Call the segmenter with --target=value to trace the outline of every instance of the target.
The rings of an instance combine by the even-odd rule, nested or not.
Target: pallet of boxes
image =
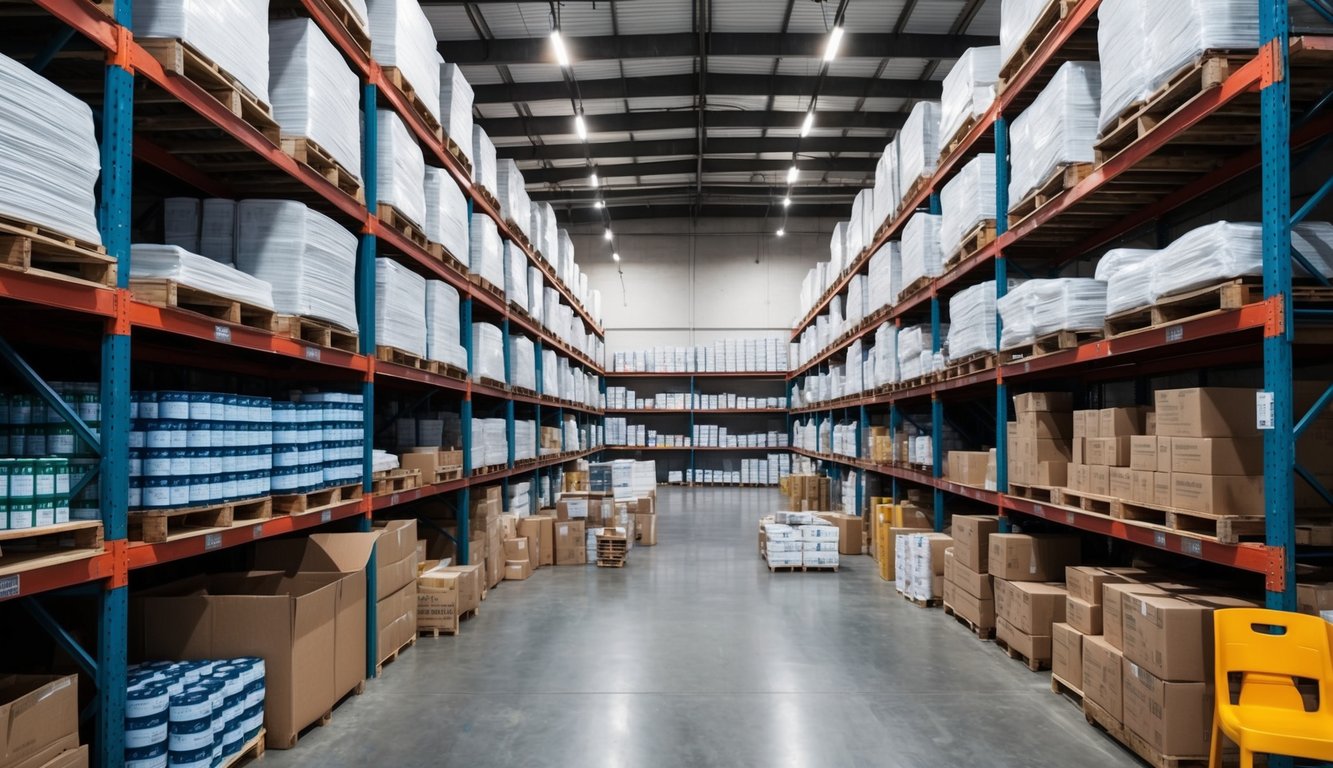
[[[946,550],[953,545],[953,538],[947,534],[929,531],[905,533],[895,537],[895,585],[897,590],[907,600],[920,607],[937,607],[941,605],[944,593]]]
[[[839,527],[813,513],[781,511],[761,518],[759,526],[759,552],[771,571],[837,571],[840,564],[839,542],[841,533]]]
[[[1063,580],[1066,568],[1080,563],[1081,540],[1076,536],[1056,534],[991,533],[988,538],[987,569],[993,579],[994,605],[996,616],[995,642],[1012,658],[1022,660],[1032,672],[1050,668],[1053,660],[1053,624],[1064,621],[1067,593]]]
[[[810,474],[811,475],[792,474],[780,479],[779,488],[786,500],[787,507],[793,511],[821,511],[831,509],[831,480],[827,476]]]
[[[417,575],[418,571],[417,520],[392,520],[377,523],[372,531],[378,534],[375,546],[376,578],[376,603],[378,664],[382,665],[396,659],[400,653],[415,643],[417,637],[418,621]]]
[[[890,499],[882,499],[873,505],[872,536],[873,546],[872,553],[876,559],[880,576],[883,580],[898,582],[896,565],[899,537],[922,533],[930,533],[934,531],[933,513],[909,499],[896,504]]]
[[[953,515],[952,520],[952,546],[945,550],[943,596],[944,612],[969,628],[979,639],[988,640],[995,638],[996,624],[995,594],[992,577],[989,572],[989,538],[999,532],[999,517],[992,515]]]

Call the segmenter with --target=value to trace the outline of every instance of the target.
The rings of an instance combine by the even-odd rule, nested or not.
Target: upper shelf
[[[784,379],[787,375],[787,371],[747,372],[643,372],[639,371],[629,372],[622,371],[618,372],[606,371],[605,375],[608,379],[615,378],[713,378]]]

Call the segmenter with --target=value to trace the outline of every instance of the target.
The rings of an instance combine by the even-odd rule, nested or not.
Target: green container
[[[24,499],[11,499],[9,506],[9,523],[10,529],[25,529],[35,527],[35,502],[33,498],[29,497]]]
[[[35,461],[34,488],[33,495],[37,497],[47,497],[54,496],[56,492],[57,459],[40,459]]]
[[[16,459],[9,462],[9,497],[13,500],[30,500],[35,494],[35,478],[36,466],[35,462],[25,459]]]
[[[8,459],[0,459],[0,499],[8,499],[10,495],[10,486],[9,482],[10,468],[13,462]]]
[[[50,495],[36,497],[34,505],[34,527],[43,527],[55,525],[56,521],[55,508],[55,497]]]
[[[8,498],[0,497],[0,531],[9,529],[9,502]]]
[[[79,442],[75,436],[72,428],[63,422],[59,424],[48,425],[46,443],[47,453],[54,456],[72,456],[76,454]]]

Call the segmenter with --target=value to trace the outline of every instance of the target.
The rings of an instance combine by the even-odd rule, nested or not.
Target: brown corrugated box
[[[1032,661],[1050,661],[1052,657],[1052,639],[1050,635],[1031,635],[1015,627],[1002,616],[997,615],[996,624],[996,639],[1008,644],[1009,648],[1021,654]]]
[[[999,517],[994,515],[953,515],[952,520],[952,533],[954,540],[955,555],[960,564],[974,572],[986,572],[989,560],[988,540],[991,535],[999,532]]]
[[[1082,634],[1099,635],[1103,633],[1103,613],[1101,605],[1094,605],[1070,595],[1067,600],[1065,614],[1067,623]]]
[[[1250,437],[1258,435],[1255,413],[1256,390],[1239,388],[1190,388],[1155,391],[1156,432],[1159,436],[1182,437],[1224,437],[1233,436]]]
[[[529,538],[530,548],[536,549],[537,559],[533,564],[534,571],[538,566],[548,566],[554,564],[554,525],[556,518],[543,515],[534,515],[529,517],[520,519],[520,535]]]
[[[1128,582],[1124,583],[1105,583],[1103,587],[1103,634],[1110,645],[1117,649],[1123,649],[1123,624],[1122,617],[1124,596],[1128,594],[1144,594],[1165,595],[1165,591],[1155,584],[1135,583]]]
[[[1126,657],[1123,668],[1123,721],[1126,728],[1141,738],[1158,754],[1184,757],[1205,755],[1209,753],[1213,706],[1211,687],[1202,682],[1165,682]]]
[[[1212,608],[1167,595],[1137,594],[1131,592],[1124,595],[1121,614],[1124,656],[1161,679],[1179,682],[1205,681],[1211,673],[1213,644],[1212,629]]]
[[[1135,470],[1156,471],[1157,465],[1158,438],[1154,436],[1131,436],[1130,441],[1130,456],[1129,467]]]
[[[1171,506],[1172,481],[1171,472],[1158,471],[1154,473],[1154,498],[1153,503],[1157,505],[1167,506]]]
[[[90,763],[89,748],[86,744],[72,749],[68,749],[52,759],[42,764],[40,768],[88,768]],[[26,766],[10,766],[6,765],[5,768],[26,768]]]
[[[1052,624],[1052,673],[1077,690],[1081,691],[1083,670],[1082,652],[1083,634],[1066,623],[1059,622]]]
[[[417,579],[417,607],[416,616],[418,629],[435,629],[453,632],[458,630],[460,612],[459,604],[461,573],[442,570],[438,566],[438,561],[426,562],[427,568]]]
[[[991,575],[1007,580],[1042,582],[1062,579],[1067,565],[1077,564],[1080,557],[1080,543],[1077,537],[1058,535],[1034,534],[991,534],[988,543],[988,570]]]
[[[1170,442],[1171,472],[1178,472],[1211,475],[1263,475],[1263,437],[1237,438],[1226,437],[1219,438],[1171,437]]]
[[[840,554],[849,555],[858,555],[862,554],[864,522],[860,516],[841,513],[823,512],[817,516],[840,529],[838,545]]]
[[[71,750],[77,749],[79,744],[79,702],[76,675],[2,675],[0,679],[0,766],[7,768],[37,768]]]
[[[1109,494],[1109,467],[1102,465],[1094,465],[1089,467],[1089,484],[1086,492],[1105,496]]]
[[[525,559],[521,560],[512,560],[506,561],[504,572],[504,580],[525,580],[531,575],[532,571],[530,560]]]
[[[503,539],[503,558],[506,562],[513,560],[524,559],[529,560],[530,564],[533,559],[531,552],[530,540],[525,537],[520,536],[518,537]]]
[[[586,547],[585,524],[583,520],[570,520],[568,521],[557,521],[554,525],[555,547],[555,565],[579,565],[586,564]]]
[[[1098,431],[1100,437],[1107,438],[1144,434],[1144,425],[1146,409],[1138,406],[1104,408],[1099,410]]]
[[[1205,475],[1172,471],[1171,476],[1171,506],[1185,510],[1222,515],[1262,515],[1264,511],[1264,485],[1262,476]]]
[[[643,546],[655,546],[657,542],[657,516],[653,514],[632,514],[636,543]],[[860,554],[860,542],[859,537],[855,542],[857,550],[854,554]]]
[[[375,547],[377,600],[383,600],[414,582],[417,571],[417,524],[415,519],[386,521],[375,524],[374,531],[380,535]]]
[[[955,483],[977,487],[983,487],[985,483],[987,464],[991,455],[986,451],[977,452],[967,451],[949,451],[947,455],[947,479]]]
[[[1123,500],[1131,499],[1133,494],[1133,470],[1118,466],[1108,467],[1108,495]]]
[[[993,578],[989,573],[972,571],[960,562],[955,560],[955,565],[953,573],[953,579],[960,589],[970,595],[982,600],[994,600]]]
[[[994,584],[997,615],[1006,620],[1018,630],[1027,634],[1049,636],[1051,623],[1064,621],[1067,592],[1061,585],[1029,582],[1012,582],[996,578]]]
[[[1157,461],[1154,470],[1160,473],[1169,473],[1173,464],[1172,449],[1172,438],[1168,436],[1156,436],[1157,446]]]
[[[1082,681],[1085,700],[1098,706],[1117,722],[1123,721],[1123,690],[1122,675],[1123,657],[1121,651],[1110,644],[1101,636],[1088,635],[1083,638],[1083,674]]]
[[[382,662],[413,639],[417,631],[417,597],[416,582],[414,578],[408,584],[389,596],[377,602],[376,611],[378,638],[377,647],[378,657],[377,661]]]
[[[1146,470],[1132,470],[1132,489],[1131,500],[1136,503],[1145,504],[1155,504],[1155,492],[1154,488],[1155,472]]]
[[[1067,392],[1030,392],[1013,396],[1015,411],[1019,413],[1028,412],[1070,411],[1072,407],[1072,395]]]

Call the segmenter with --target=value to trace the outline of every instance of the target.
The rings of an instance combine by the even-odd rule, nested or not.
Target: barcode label
[[[19,574],[16,574],[0,578],[0,599],[17,597],[20,593],[21,584]]]
[[[230,343],[232,339],[231,329],[227,326],[223,325],[215,325],[214,332],[215,341],[225,343]]]
[[[209,551],[221,548],[222,544],[222,537],[221,533],[212,533],[206,535],[204,541],[204,547],[205,551]]]
[[[321,361],[321,352],[320,348],[307,346],[305,349],[305,358],[314,361]]]

